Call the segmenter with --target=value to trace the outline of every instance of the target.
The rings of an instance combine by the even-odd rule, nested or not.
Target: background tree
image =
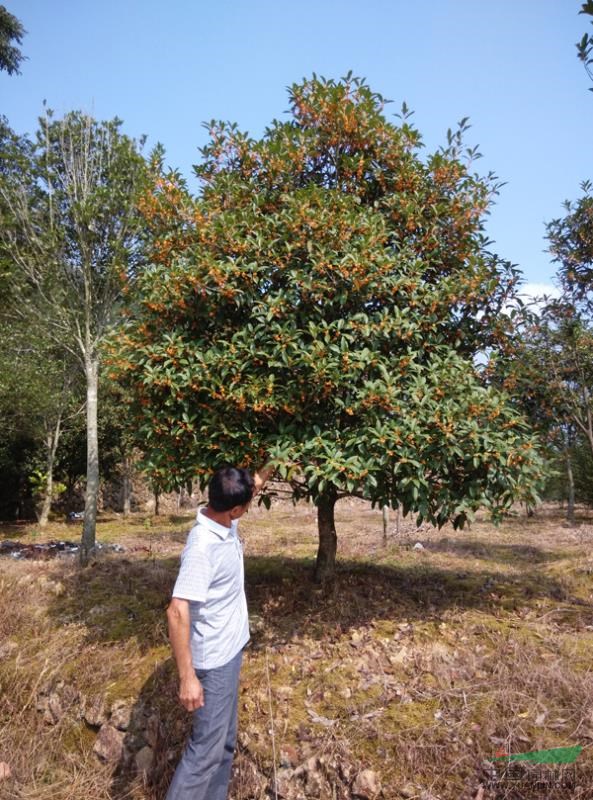
[[[83,564],[94,546],[99,475],[97,412],[100,351],[102,341],[118,316],[122,288],[137,269],[140,257],[139,226],[136,201],[145,176],[145,163],[140,151],[142,144],[122,134],[120,121],[98,122],[79,112],[73,112],[58,121],[49,112],[42,118],[35,142],[24,142],[5,129],[1,151],[3,162],[15,165],[4,170],[0,186],[3,220],[0,236],[4,251],[2,261],[10,276],[9,288],[13,306],[23,318],[37,320],[53,343],[76,358],[86,381],[87,461],[85,515],[81,552]]]
[[[61,348],[57,348],[35,325],[35,320],[25,323],[0,317],[0,333],[3,343],[0,359],[0,405],[1,413],[0,432],[5,442],[29,442],[29,454],[24,463],[26,470],[19,476],[18,459],[12,463],[5,461],[4,467],[15,472],[19,479],[16,488],[16,508],[22,507],[22,502],[29,494],[34,482],[35,513],[41,528],[47,524],[56,486],[54,478],[58,449],[62,433],[70,427],[73,418],[82,411],[82,388],[72,361]]]
[[[549,244],[549,250],[558,266],[558,278],[568,301],[585,307],[589,316],[593,311],[593,208],[592,183],[588,180],[581,183],[582,195],[576,202],[565,201],[564,205],[566,212],[565,216],[552,220],[546,227],[546,233]]]
[[[16,17],[9,13],[4,5],[0,5],[0,70],[4,70],[10,75],[20,73],[20,65],[24,59],[19,47],[15,46],[21,44],[25,31],[21,23]]]
[[[591,395],[593,380],[593,333],[583,317],[567,299],[549,300],[532,316],[515,339],[512,353],[494,367],[495,380],[508,392],[547,444],[548,458],[558,466],[565,477],[559,479],[558,473],[551,475],[546,492],[567,499],[567,518],[574,523],[574,507],[576,498],[584,499],[592,494],[582,491],[592,475],[583,473],[593,459],[593,399]],[[583,448],[590,452],[586,457]]]
[[[192,198],[178,174],[160,175],[142,207],[151,230],[152,267],[139,278],[130,313],[112,354],[112,377],[120,377],[135,400],[133,409],[148,469],[170,487],[197,474],[202,486],[211,470],[227,462],[249,465],[273,457],[296,498],[312,498],[318,507],[319,546],[315,576],[321,580],[333,572],[337,541],[333,511],[338,498],[356,496],[416,513],[419,520],[462,526],[473,510],[486,505],[497,517],[521,494],[531,495],[541,466],[523,420],[502,393],[483,384],[471,359],[484,348],[505,349],[510,319],[502,312],[518,276],[489,251],[482,224],[497,183],[494,175],[482,179],[469,171],[477,152],[463,149],[461,130],[449,133],[447,146],[421,161],[421,134],[404,118],[398,127],[385,119],[383,98],[350,75],[341,82],[313,78],[290,88],[290,120],[272,123],[260,140],[252,140],[231,124],[209,123],[211,140],[196,171],[204,186],[200,197]]]
[[[585,32],[582,38],[577,44],[578,57],[583,63],[589,77],[593,82],[593,36]],[[590,21],[593,26],[593,0],[587,0],[582,6],[579,13],[592,17]],[[588,90],[593,92],[593,86]]]

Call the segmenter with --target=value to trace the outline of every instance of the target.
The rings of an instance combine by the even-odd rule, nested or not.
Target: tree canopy
[[[553,220],[547,226],[547,237],[550,245],[549,250],[558,266],[558,276],[565,292],[577,302],[584,302],[590,306],[593,295],[593,184],[588,180],[581,184],[582,196],[575,201],[566,201],[564,205],[566,214]]]
[[[582,39],[576,44],[579,59],[581,60],[590,79],[593,81],[593,37],[588,32],[584,32]],[[590,21],[593,26],[593,0],[587,0],[583,3],[579,13],[591,17]],[[593,87],[590,87],[589,91],[593,91]]]
[[[251,138],[231,124],[209,122],[210,140],[195,171],[204,185],[200,195],[192,198],[179,174],[157,171],[154,189],[142,202],[151,235],[151,266],[138,278],[126,323],[113,347],[111,374],[127,384],[148,469],[168,486],[198,475],[203,484],[212,469],[229,462],[251,466],[271,456],[279,466],[280,475],[290,481],[295,499],[309,496],[319,507],[320,535],[317,576],[331,573],[336,546],[332,511],[337,498],[352,495],[403,508],[439,525],[450,519],[458,527],[480,505],[499,515],[519,494],[533,491],[540,464],[522,419],[499,391],[484,384],[472,359],[486,348],[505,349],[509,319],[501,310],[513,292],[517,274],[488,250],[482,222],[498,185],[493,174],[482,179],[469,171],[477,152],[462,148],[463,129],[449,133],[447,146],[421,160],[421,137],[405,115],[399,126],[386,119],[384,99],[352,75],[339,82],[314,77],[290,88],[290,120],[273,122],[259,141]]]
[[[4,70],[10,75],[20,73],[20,65],[25,58],[17,45],[21,44],[25,31],[21,22],[13,15],[8,11],[4,5],[0,5],[0,70]]]

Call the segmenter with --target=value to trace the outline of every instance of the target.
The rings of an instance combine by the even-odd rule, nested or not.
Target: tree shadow
[[[157,645],[168,644],[165,613],[173,587],[179,558],[131,558],[114,554],[101,559],[82,569],[73,565],[60,579],[64,589],[50,604],[49,613],[63,625],[84,624],[86,632],[86,642],[91,643],[116,644],[134,638],[141,655]]]
[[[532,599],[572,601],[565,586],[560,580],[544,574],[536,568],[512,575],[492,569],[462,570],[427,564],[421,556],[416,564],[382,565],[344,560],[339,563],[334,580],[320,588],[312,582],[313,559],[276,556],[245,558],[246,589],[250,613],[253,618],[253,640],[256,645],[264,628],[267,644],[281,643],[300,633],[306,624],[309,636],[323,638],[329,624],[341,632],[379,620],[405,617],[407,621],[438,617],[450,608],[486,610],[494,614],[517,607]],[[112,555],[85,569],[73,569],[61,579],[64,589],[50,604],[49,613],[62,624],[84,624],[88,643],[118,643],[134,638],[141,653],[168,642],[165,614],[178,568],[178,558],[150,558],[140,559]],[[486,555],[507,562],[515,557],[526,564],[546,562],[548,553],[534,555],[529,547],[502,546],[487,547]],[[439,548],[484,557],[483,550],[472,550],[472,543],[440,540]]]
[[[265,631],[265,644],[285,643],[305,629],[311,638],[321,638],[327,635],[329,629],[339,636],[350,629],[378,621],[403,618],[407,621],[437,619],[450,608],[486,610],[494,615],[520,607],[532,599],[571,601],[563,582],[535,570],[523,571],[519,577],[488,569],[462,572],[457,569],[445,569],[425,563],[386,566],[354,561],[340,561],[334,581],[321,589],[311,583],[313,560],[273,558],[246,559],[246,583],[250,612],[256,623],[251,637],[256,647]]]
[[[426,549],[432,552],[447,552],[462,556],[495,561],[506,564],[518,564],[522,565],[535,564],[541,564],[560,560],[566,557],[564,553],[556,551],[545,550],[530,545],[493,543],[477,540],[443,537],[438,540],[431,539],[427,540],[418,539]]]
[[[305,632],[309,638],[335,642],[351,629],[385,620],[423,621],[439,619],[448,609],[483,609],[494,615],[520,607],[532,599],[572,602],[563,583],[532,568],[511,576],[492,568],[466,572],[429,564],[421,554],[415,564],[383,565],[341,560],[334,580],[321,588],[312,583],[313,559],[274,556],[245,558],[246,588],[252,623],[252,648],[281,647]],[[117,658],[122,644],[131,638],[142,655],[168,644],[165,612],[178,568],[178,558],[129,558],[115,553],[84,569],[71,569],[62,576],[63,592],[52,600],[48,611],[59,624],[84,624],[87,644],[105,645],[104,656]],[[124,750],[113,775],[112,795],[114,799],[135,796],[163,798],[192,720],[177,702],[177,672],[171,656],[157,663],[129,709],[129,721],[123,735]],[[525,564],[529,563],[530,551],[518,551]],[[115,728],[113,706],[106,724]]]
[[[28,521],[14,522],[0,522],[0,542],[8,540],[14,540],[24,536],[28,535],[30,527],[35,524],[35,520],[26,520]]]

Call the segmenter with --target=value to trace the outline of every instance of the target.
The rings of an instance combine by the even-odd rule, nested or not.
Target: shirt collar
[[[233,522],[230,528],[228,528],[213,520],[204,514],[204,509],[198,509],[197,518],[198,523],[206,527],[207,529],[216,534],[222,539],[226,539],[231,532],[236,528],[236,521]]]

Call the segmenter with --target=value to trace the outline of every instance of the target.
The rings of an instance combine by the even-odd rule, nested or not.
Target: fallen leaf
[[[330,727],[336,724],[336,720],[332,720],[328,718],[318,714],[314,711],[312,709],[308,709],[307,712],[312,721],[315,723],[323,725],[325,727]]]

